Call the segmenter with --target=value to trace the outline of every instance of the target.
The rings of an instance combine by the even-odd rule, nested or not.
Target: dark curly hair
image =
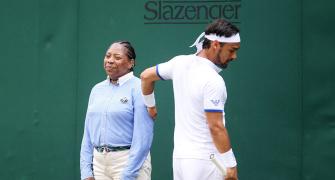
[[[223,19],[218,19],[208,25],[205,31],[205,33],[206,35],[213,34],[220,36],[230,37],[240,32],[239,31],[239,30],[235,25],[228,21]],[[211,41],[205,38],[203,44],[203,49],[208,49],[210,46]],[[221,43],[222,45],[224,44],[222,43]]]

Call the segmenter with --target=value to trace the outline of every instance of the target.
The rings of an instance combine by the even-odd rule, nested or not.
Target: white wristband
[[[231,148],[230,150],[226,152],[221,154],[221,158],[225,167],[235,167],[237,165],[235,157],[233,152]]]
[[[144,103],[147,107],[154,107],[155,105],[155,99],[154,92],[150,93],[152,94],[147,95],[143,95]]]

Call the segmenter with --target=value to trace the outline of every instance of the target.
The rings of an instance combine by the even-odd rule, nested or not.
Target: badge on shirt
[[[220,100],[212,100],[214,99],[210,100],[213,104],[214,106],[218,106],[218,105],[220,102]]]
[[[127,97],[124,97],[120,99],[120,102],[124,104],[126,104],[128,101]]]

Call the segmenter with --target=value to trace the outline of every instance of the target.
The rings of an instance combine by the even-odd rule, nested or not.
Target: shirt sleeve
[[[127,165],[123,172],[121,180],[135,180],[137,176],[139,171],[147,157],[149,153],[151,147],[153,136],[154,121],[149,115],[143,101],[141,91],[139,86],[133,94],[134,98],[134,124],[133,137],[129,157]]]
[[[80,156],[80,165],[81,175],[81,179],[85,179],[89,177],[93,177],[93,173],[92,169],[93,165],[93,146],[91,142],[89,131],[88,122],[88,117],[86,113],[86,115],[84,129],[84,130],[81,147]],[[90,104],[92,96],[92,93],[91,93],[88,104]]]
[[[160,79],[165,80],[169,80],[173,79],[173,72],[174,66],[176,59],[176,57],[166,62],[156,65],[156,73]]]
[[[207,112],[220,112],[224,113],[224,105],[227,97],[226,88],[223,80],[216,79],[212,80],[214,79],[210,80],[209,80],[204,87],[204,111]]]

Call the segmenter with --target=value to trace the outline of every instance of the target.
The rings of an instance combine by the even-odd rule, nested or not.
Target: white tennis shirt
[[[213,142],[208,126],[205,114],[205,112],[222,112],[224,117],[224,105],[227,97],[225,82],[218,73],[222,70],[209,60],[192,54],[193,55],[183,55],[177,56],[167,62],[159,64],[156,67],[157,75],[164,80],[172,80],[173,84],[175,105],[175,118],[174,141],[174,147],[173,158],[186,158],[209,159],[210,154],[218,152]],[[224,118],[223,119],[223,123],[225,123]]]

